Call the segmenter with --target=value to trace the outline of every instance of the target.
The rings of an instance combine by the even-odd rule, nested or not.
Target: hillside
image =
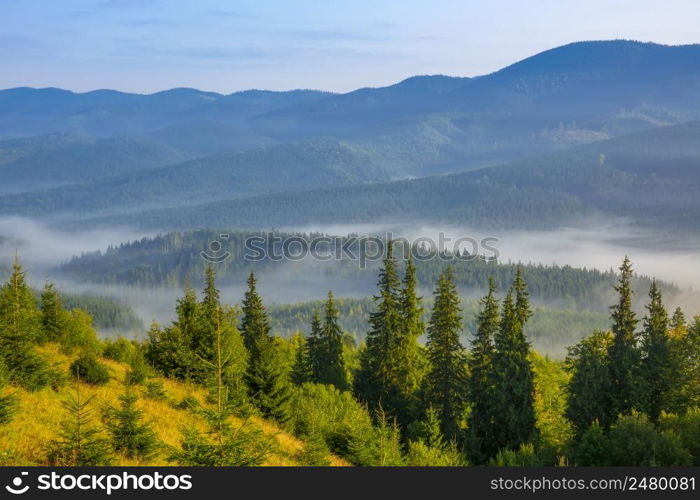
[[[658,128],[509,164],[455,174],[359,186],[340,187],[297,193],[284,193],[208,203],[190,207],[147,211],[126,217],[102,218],[100,224],[125,223],[152,229],[181,229],[230,225],[242,228],[278,227],[312,224],[390,222],[409,220],[426,222],[440,220],[442,224],[461,224],[490,229],[541,229],[573,224],[599,216],[610,218],[627,218],[642,227],[698,233],[700,213],[695,202],[700,185],[700,122],[692,121],[673,126]]]
[[[227,153],[158,168],[143,169],[122,175],[115,168],[112,174],[93,177],[94,181],[57,188],[3,197],[0,201],[0,209],[10,213],[39,214],[58,211],[109,210],[113,212],[130,211],[152,207],[180,206],[214,200],[246,197],[261,194],[295,191],[385,181],[391,177],[388,171],[379,166],[372,156],[359,147],[339,141],[327,139],[273,146],[251,151]]]
[[[14,386],[4,390],[15,394],[20,401],[13,421],[2,426],[0,436],[0,466],[46,466],[44,444],[55,437],[61,422],[68,417],[62,404],[75,389],[75,384],[69,384],[55,391],[49,387],[33,393]],[[159,439],[166,445],[177,446],[181,437],[180,427],[203,427],[203,421],[190,410],[176,407],[185,397],[195,397],[200,403],[204,403],[204,390],[168,379],[162,379],[166,395],[164,400],[149,399],[141,396],[139,407],[143,410],[145,420],[150,422]],[[267,435],[273,437],[277,444],[275,451],[268,459],[264,465],[277,466],[299,465],[297,456],[304,448],[304,443],[270,423],[254,417],[251,421],[254,427],[260,429]],[[95,396],[93,406],[98,416],[100,408],[119,405],[117,396],[123,392],[123,381],[128,365],[107,359],[101,359],[109,368],[113,379],[104,386],[79,385],[83,397]],[[41,353],[47,355],[59,366],[66,370],[74,356],[64,355],[54,344],[40,348]],[[146,463],[119,457],[115,465],[124,466],[134,465],[153,466],[169,466],[162,452]],[[341,459],[332,456],[332,465],[348,465]],[[231,424],[240,425],[242,420],[234,419]]]
[[[194,157],[258,149],[293,142],[333,138],[370,155],[374,164],[398,178],[462,171],[526,158],[648,129],[700,118],[700,45],[669,46],[620,40],[576,43],[539,53],[491,74],[470,78],[449,77],[441,75],[417,76],[383,88],[365,88],[344,94],[309,91],[270,92],[254,90],[225,95],[191,89],[173,89],[148,95],[130,94],[109,90],[75,93],[59,89],[15,88],[0,91],[0,138],[13,139],[57,133],[102,140],[125,135],[154,150],[153,163],[175,163],[155,161],[159,148]],[[75,174],[61,157],[56,159],[62,177],[79,178],[80,164],[93,162],[105,145],[98,141],[84,150],[70,150],[67,158],[78,163]],[[25,182],[27,176],[41,179],[46,157],[27,158],[27,166],[42,164],[37,173],[3,177],[9,184]],[[125,152],[123,157],[114,154],[115,175],[140,167]],[[308,163],[314,164],[314,151],[309,151]],[[265,190],[259,185],[252,195]]]
[[[189,159],[190,155],[176,149],[141,138],[118,136],[101,139],[96,139],[58,134],[51,134],[22,139],[7,140],[0,142],[0,182],[3,186],[2,190],[26,190],[98,180],[134,171],[180,162]]]

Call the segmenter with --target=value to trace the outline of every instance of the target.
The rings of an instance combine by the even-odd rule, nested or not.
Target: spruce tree
[[[339,312],[335,304],[332,292],[329,290],[327,301],[324,310],[324,320],[322,330],[322,336],[320,344],[320,363],[318,363],[317,370],[314,377],[317,383],[327,384],[331,384],[340,390],[345,390],[348,386],[346,375],[343,348],[343,334],[338,323]]]
[[[309,381],[318,382],[318,377],[322,370],[323,359],[322,352],[322,346],[323,326],[318,309],[313,311],[312,317],[310,334],[306,339],[305,350],[306,354],[305,361],[308,365],[307,367],[309,374]]]
[[[530,347],[523,330],[524,326],[520,319],[526,318],[529,307],[527,297],[520,288],[515,290],[516,296],[514,301],[513,290],[509,291],[503,302],[501,318],[499,329],[495,337],[494,380],[495,395],[493,415],[494,419],[494,446],[499,449],[516,450],[531,439],[535,431],[534,392],[534,376],[529,356]]]
[[[398,338],[403,327],[400,306],[400,293],[401,283],[397,271],[397,264],[393,254],[393,243],[388,240],[386,254],[379,275],[378,283],[379,295],[374,297],[375,311],[369,314],[370,330],[367,335],[365,349],[361,352],[360,368],[355,381],[355,390],[359,398],[367,403],[373,412],[381,408],[392,417],[396,416],[396,403],[400,400],[403,381],[399,380],[400,376],[396,368],[399,358],[397,352]]]
[[[41,339],[53,342],[59,341],[63,335],[65,326],[64,313],[58,293],[52,283],[46,282],[40,298],[41,308]]]
[[[183,466],[205,466],[209,467],[232,466],[257,466],[263,463],[272,450],[272,442],[258,429],[249,429],[247,419],[239,427],[234,428],[230,421],[236,409],[236,403],[229,395],[225,378],[234,359],[231,353],[226,351],[226,346],[224,332],[221,326],[222,315],[220,310],[215,310],[213,319],[215,327],[211,350],[213,357],[211,361],[205,360],[204,362],[210,370],[210,388],[213,407],[198,408],[198,412],[204,419],[208,427],[204,433],[193,427],[182,428],[183,438],[179,449],[172,448],[167,460]]]
[[[256,280],[252,272],[247,282],[249,287],[245,295],[243,306],[243,315],[240,329],[249,352],[249,359],[244,378],[248,388],[249,394],[255,405],[265,417],[274,419],[281,423],[285,422],[288,418],[287,411],[287,402],[290,396],[287,378],[280,361],[275,340],[270,334],[269,322],[261,298],[256,290]]]
[[[429,364],[429,371],[425,379],[425,404],[434,408],[440,419],[443,435],[451,440],[457,437],[466,406],[467,377],[465,351],[459,340],[463,325],[461,316],[460,301],[454,281],[453,269],[449,267],[440,277],[434,295],[434,304],[427,332],[427,348]]]
[[[9,375],[1,361],[0,363],[0,425],[8,423],[13,419],[17,406],[18,400],[17,396],[7,390]]]
[[[674,312],[671,319],[670,325],[671,329],[677,332],[685,332],[687,327],[685,316],[681,308],[677,307]]]
[[[186,346],[194,352],[198,350],[200,343],[205,340],[198,337],[198,328],[199,306],[196,293],[190,284],[186,282],[184,288],[184,293],[183,297],[177,300],[176,311],[176,318],[174,325],[178,330],[181,337]]]
[[[48,365],[44,359],[34,352],[33,344],[41,339],[41,327],[40,314],[34,294],[26,282],[25,273],[17,258],[14,259],[12,276],[0,289],[0,361],[4,364],[10,375],[10,380],[26,388],[33,390],[40,389],[49,383]]]
[[[159,444],[157,437],[149,424],[143,422],[143,411],[137,407],[138,396],[129,387],[120,397],[120,408],[109,408],[106,413],[107,419],[107,426],[112,438],[113,448],[127,457],[145,461],[153,457],[157,451]]]
[[[650,303],[646,306],[647,314],[644,319],[644,327],[641,337],[640,347],[642,362],[641,392],[640,399],[641,406],[647,414],[652,422],[656,423],[662,411],[669,411],[671,391],[679,375],[676,371],[668,333],[669,321],[668,315],[662,303],[662,296],[655,279],[653,280],[649,291]]]
[[[566,360],[566,367],[571,376],[568,386],[569,399],[565,415],[573,424],[577,438],[581,437],[595,421],[606,429],[612,423],[609,419],[608,408],[609,373],[608,358],[608,351],[612,343],[612,335],[608,332],[597,331],[574,346],[569,348]]]
[[[409,252],[399,297],[399,303],[401,319],[401,330],[397,339],[396,362],[397,380],[400,382],[396,404],[399,423],[406,425],[414,416],[417,404],[417,395],[420,387],[424,369],[421,357],[421,349],[417,340],[425,333],[425,325],[423,319],[422,299],[417,295],[417,288],[416,267]]]
[[[64,408],[69,412],[70,417],[63,422],[57,438],[49,442],[46,447],[48,464],[52,466],[104,466],[111,465],[113,451],[108,440],[99,428],[92,424],[93,416],[92,408],[90,406],[96,395],[84,399],[81,397],[80,384],[76,382],[75,395],[71,395],[68,400],[63,403]]]
[[[247,280],[248,289],[245,294],[242,304],[242,320],[240,330],[243,337],[246,348],[250,351],[252,351],[258,339],[265,336],[269,336],[270,329],[263,304],[262,299],[257,291],[257,281],[253,272],[251,272]]]
[[[609,408],[608,422],[614,422],[619,414],[628,414],[637,404],[636,397],[638,393],[639,379],[640,357],[635,332],[637,321],[635,314],[632,308],[632,295],[631,280],[633,272],[629,258],[626,256],[620,268],[620,278],[615,290],[619,293],[618,303],[611,307],[613,323],[612,327],[613,337],[613,342],[609,350],[609,373],[610,377],[609,390],[610,401]]]
[[[481,305],[477,320],[477,330],[472,345],[470,361],[469,392],[468,392],[471,409],[468,422],[472,452],[477,462],[484,463],[499,451],[493,447],[494,439],[494,413],[493,403],[497,397],[493,383],[495,379],[494,368],[495,347],[494,340],[499,328],[499,309],[498,302],[495,297],[496,289],[495,282],[490,277],[488,294],[481,300]]]

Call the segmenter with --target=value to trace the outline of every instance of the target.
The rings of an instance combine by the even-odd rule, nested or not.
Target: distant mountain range
[[[249,91],[226,95],[181,88],[144,96],[104,90],[78,94],[63,90],[18,88],[0,92],[0,213],[49,216],[88,211],[95,223],[126,222],[148,227],[242,226],[264,227],[311,222],[361,221],[412,217],[467,222],[486,226],[550,227],[595,214],[626,216],[642,223],[700,229],[697,206],[700,102],[700,45],[668,46],[627,41],[579,42],[543,52],[491,74],[473,78],[417,76],[388,87],[362,89],[342,95],[308,90],[285,92]]]

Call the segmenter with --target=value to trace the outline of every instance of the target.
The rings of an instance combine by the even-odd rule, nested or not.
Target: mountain
[[[191,155],[165,145],[137,137],[114,136],[99,139],[73,136],[57,133],[20,139],[0,141],[0,184],[5,192],[12,191],[22,191],[95,180],[139,170],[180,162],[189,159]]]
[[[700,120],[673,126],[649,130],[509,164],[453,174],[359,186],[349,186],[295,193],[291,192],[206,203],[190,207],[148,211],[121,217],[106,217],[93,222],[101,224],[128,223],[151,229],[180,229],[204,227],[223,227],[256,228],[296,226],[318,223],[374,223],[412,220],[416,223],[466,224],[482,228],[551,228],[589,220],[597,215],[608,219],[625,217],[640,225],[648,227],[700,232],[700,208],[697,203],[697,194],[700,190]]]
[[[274,146],[255,150],[222,154],[158,168],[152,168],[104,178],[95,181],[28,193],[0,197],[0,210],[6,213],[43,214],[65,211],[85,211],[108,210],[112,212],[132,211],[149,207],[180,206],[214,200],[238,198],[256,195],[304,190],[388,180],[391,174],[376,164],[368,153],[355,146],[338,141],[327,139]]]
[[[521,159],[655,127],[675,124],[700,118],[700,45],[670,46],[619,40],[575,43],[542,52],[493,73],[472,78],[458,78],[439,75],[412,77],[389,87],[360,89],[343,95],[304,90],[276,92],[254,90],[225,95],[193,89],[174,89],[149,95],[130,94],[106,90],[78,94],[64,90],[19,88],[0,91],[0,139],[59,132],[94,137],[145,135],[152,140],[193,155],[201,156],[324,137],[347,141],[376,153],[387,168],[400,169],[403,176],[420,176],[464,170]]]

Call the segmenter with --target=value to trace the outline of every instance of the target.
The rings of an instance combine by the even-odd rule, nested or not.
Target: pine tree
[[[64,333],[65,323],[63,316],[64,313],[58,293],[52,283],[46,282],[41,295],[41,338],[48,341],[55,342],[61,339]]]
[[[400,382],[396,404],[398,421],[405,426],[414,416],[417,403],[417,395],[420,387],[424,369],[422,365],[421,350],[417,340],[425,333],[425,325],[423,319],[422,299],[417,295],[417,287],[416,268],[410,253],[409,253],[399,298],[399,303],[401,319],[401,327],[400,334],[397,339],[396,359],[397,380]]]
[[[614,422],[619,414],[627,414],[637,405],[636,396],[638,394],[640,357],[635,334],[637,320],[632,308],[632,295],[631,280],[633,271],[629,258],[626,256],[620,268],[620,278],[618,284],[615,288],[619,295],[618,303],[611,307],[613,323],[612,329],[613,335],[613,343],[609,350],[609,361],[610,377],[609,392],[610,400],[608,422]]]
[[[270,334],[269,322],[261,298],[256,290],[256,281],[252,272],[247,282],[249,287],[245,295],[243,306],[243,315],[240,329],[249,352],[248,366],[244,378],[248,388],[249,394],[255,405],[265,417],[274,419],[281,423],[285,422],[288,418],[287,411],[287,402],[290,396],[287,380],[279,359],[275,340]]]
[[[612,343],[612,335],[608,332],[597,331],[574,346],[569,348],[566,360],[566,367],[571,376],[568,386],[569,398],[565,415],[572,423],[579,439],[595,421],[606,429],[612,423],[609,419],[608,408],[609,373],[608,360],[608,351]]]
[[[103,435],[100,429],[92,424],[92,417],[93,413],[90,406],[96,395],[83,399],[80,392],[80,385],[77,381],[75,393],[62,405],[70,413],[70,418],[64,421],[58,434],[58,439],[51,440],[47,445],[47,459],[50,466],[106,466],[111,464],[113,451],[108,440]]]
[[[135,392],[128,387],[124,394],[119,396],[120,408],[111,408],[107,410],[107,427],[111,435],[114,449],[129,458],[134,458],[145,461],[153,457],[157,451],[159,444],[157,437],[149,424],[143,422],[143,411],[136,406],[138,398]]]
[[[641,338],[642,371],[640,403],[652,422],[656,423],[663,409],[668,411],[671,403],[670,398],[673,385],[679,379],[675,369],[673,355],[668,334],[669,320],[667,312],[663,306],[661,293],[657,285],[656,280],[652,280],[649,292],[650,302],[646,307],[648,312],[644,320],[644,328]]]
[[[429,372],[426,377],[425,404],[434,408],[440,419],[443,435],[450,439],[457,437],[466,407],[467,374],[465,353],[459,339],[463,324],[461,314],[460,301],[454,281],[453,269],[449,267],[440,277],[434,294],[435,300],[427,331],[428,337],[427,346],[429,365]]]
[[[26,282],[25,273],[17,258],[14,259],[12,276],[0,289],[0,361],[4,364],[10,375],[12,381],[32,390],[40,389],[49,383],[48,365],[44,359],[34,352],[33,343],[40,341],[41,331],[40,313],[34,294]]]
[[[171,449],[168,460],[183,466],[205,466],[210,467],[219,466],[257,466],[263,463],[272,450],[272,444],[259,429],[249,429],[247,420],[235,430],[232,426],[230,420],[236,408],[235,403],[228,393],[228,388],[225,381],[226,375],[233,360],[231,353],[226,352],[224,332],[221,327],[222,315],[220,310],[216,310],[213,317],[215,328],[212,347],[213,357],[211,361],[204,361],[211,371],[211,390],[214,406],[210,408],[201,408],[197,410],[207,423],[207,429],[204,434],[194,427],[182,428],[183,436],[180,449]]]
[[[677,307],[674,312],[672,316],[670,325],[671,329],[678,332],[682,332],[686,331],[687,324],[686,321],[685,316],[681,308]]]
[[[314,369],[314,381],[318,383],[335,385],[340,390],[345,390],[348,386],[346,376],[343,349],[343,334],[338,323],[339,312],[335,304],[332,292],[330,290],[324,310],[324,320],[321,332],[321,338],[310,343],[316,352],[312,359],[317,360],[313,363]]]
[[[489,279],[489,292],[481,301],[480,311],[477,318],[477,329],[470,358],[469,395],[471,410],[468,421],[473,455],[479,463],[483,463],[499,451],[493,447],[495,432],[493,428],[494,423],[493,404],[497,396],[493,384],[495,379],[494,368],[495,349],[494,340],[499,328],[499,311],[498,302],[495,297],[496,287],[493,279]]]
[[[308,381],[317,382],[319,374],[321,373],[323,360],[321,347],[322,343],[323,327],[321,319],[318,310],[314,310],[312,317],[310,334],[306,339],[305,348],[304,350],[306,354],[301,362],[306,363],[305,369],[308,370]]]
[[[215,272],[212,266],[207,266],[205,276],[205,281],[204,296],[202,302],[198,305],[196,310],[198,319],[195,330],[195,341],[193,347],[196,356],[210,362],[213,358],[214,354],[212,350],[215,343],[214,338],[218,326],[216,317],[220,312],[221,307],[218,290],[215,281]],[[185,298],[187,302],[181,306],[186,306],[189,311],[192,308],[191,299],[186,293]]]
[[[262,299],[257,291],[257,281],[253,272],[250,272],[247,282],[248,288],[245,294],[242,304],[242,320],[240,328],[246,348],[250,351],[252,351],[258,339],[265,336],[269,336],[270,328],[262,301]]]
[[[396,403],[400,398],[402,381],[396,367],[398,363],[397,347],[402,325],[400,305],[400,292],[401,284],[397,271],[397,265],[393,253],[393,243],[389,241],[378,281],[379,295],[374,297],[376,310],[369,315],[370,330],[367,335],[365,349],[361,352],[360,368],[355,381],[355,390],[359,398],[367,403],[374,412],[381,407],[390,415],[396,416]]]
[[[523,330],[524,326],[520,319],[526,318],[529,307],[527,298],[522,289],[515,289],[516,296],[514,301],[513,290],[509,291],[503,302],[501,318],[499,329],[495,337],[494,379],[495,395],[493,415],[495,435],[494,446],[499,449],[516,450],[531,439],[535,431],[534,392],[534,376],[529,356],[530,347]]]
[[[308,341],[302,334],[296,334],[291,337],[290,341],[295,348],[296,348],[294,362],[290,378],[291,378],[292,383],[298,386],[313,380],[313,374],[307,345]]]
[[[174,326],[178,329],[183,341],[190,350],[197,351],[200,343],[204,340],[198,338],[198,327],[199,307],[196,292],[187,281],[184,287],[184,294],[182,298],[178,299],[176,307],[176,319]]]

